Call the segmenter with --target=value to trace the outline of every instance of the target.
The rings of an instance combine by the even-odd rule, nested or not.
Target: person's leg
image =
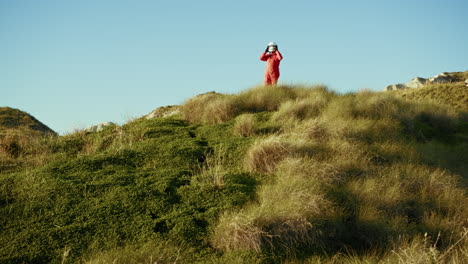
[[[265,73],[264,80],[264,85],[270,85],[272,84],[272,80],[270,75],[269,73]]]
[[[272,85],[276,85],[278,81],[279,77],[279,73],[272,73],[270,76],[271,83]]]

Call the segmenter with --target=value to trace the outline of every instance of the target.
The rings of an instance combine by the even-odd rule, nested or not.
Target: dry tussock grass
[[[451,122],[458,117],[459,113],[449,108],[440,105],[436,105],[428,103],[407,103],[395,97],[390,93],[378,93],[365,92],[356,94],[349,94],[338,97],[334,97],[326,106],[322,111],[321,118],[328,121],[337,120],[343,120],[352,121],[357,119],[378,120],[384,120],[407,121],[417,119],[422,116],[427,119],[432,120],[434,125],[441,127],[448,125],[452,125]]]
[[[202,166],[201,165],[199,176],[195,178],[196,181],[200,181],[214,187],[218,189],[223,189],[225,177],[228,173],[226,164],[227,158],[227,150],[224,145],[220,145],[213,150],[213,152],[206,154],[206,158]]]
[[[442,212],[452,215],[458,215],[466,219],[468,215],[468,210],[465,205],[468,204],[468,198],[464,189],[459,186],[460,180],[458,176],[451,174],[447,171],[437,168],[430,167],[426,165],[409,164],[401,166],[394,166],[390,173],[395,181],[403,181],[408,189],[412,190],[422,201],[427,202],[435,201]],[[462,224],[468,224],[468,220],[464,220]]]
[[[248,150],[244,159],[244,165],[245,169],[251,172],[270,173],[274,173],[276,167],[278,163],[282,160],[286,158],[292,153],[293,149],[291,143],[278,136],[271,136],[261,140],[257,140]]]
[[[356,221],[372,222],[403,233],[408,232],[405,228],[412,221],[417,221],[434,227],[435,230],[450,227],[455,230],[466,224],[467,210],[459,210],[468,202],[464,191],[458,186],[459,180],[448,172],[420,164],[421,157],[413,145],[402,136],[404,122],[420,118],[436,127],[451,126],[455,117],[445,108],[432,108],[428,105],[408,105],[387,95],[381,95],[370,92],[362,92],[358,94],[333,98],[318,115],[301,122],[283,122],[282,135],[272,137],[256,142],[248,152],[245,159],[247,169],[255,172],[275,174],[274,182],[263,186],[258,191],[258,204],[253,204],[236,214],[232,212],[233,219],[249,219],[242,230],[241,225],[237,225],[239,234],[250,233],[244,237],[256,238],[246,244],[248,249],[274,249],[284,251],[290,250],[291,255],[299,245],[305,248],[313,244],[320,244],[311,235],[306,238],[311,240],[306,243],[295,236],[295,229],[308,235],[319,231],[310,227],[303,229],[295,220],[306,219],[305,226],[327,214],[336,216],[342,213],[340,209],[334,208],[324,195],[325,186],[343,185],[355,200]],[[273,118],[280,120],[290,121],[284,116],[293,116],[297,121],[308,115],[303,114],[300,100],[290,100],[283,103]],[[310,148],[311,142],[322,144],[326,150],[317,155],[305,154],[301,147]],[[228,242],[230,250],[243,248],[242,241]],[[422,213],[430,204],[434,205],[431,216]],[[285,223],[289,221],[296,224],[290,227]],[[278,245],[289,245],[287,250]],[[414,206],[425,207],[420,210]]]
[[[361,253],[356,252],[351,249],[344,252],[339,252],[332,256],[313,256],[303,260],[288,260],[283,263],[292,264],[356,264],[360,263],[399,264],[424,264],[428,263],[437,264],[443,264],[447,263],[460,264],[465,263],[468,258],[468,230],[461,231],[451,243],[454,247],[449,247],[441,250],[438,246],[441,236],[432,237],[426,234],[416,236],[412,238],[404,236],[395,241],[388,251],[383,253],[378,250],[374,249]]]
[[[318,246],[320,242],[320,232],[311,221],[303,217],[297,218],[291,216],[285,217],[275,217],[271,215],[266,219],[256,215],[262,213],[258,211],[249,212],[249,207],[246,212],[223,215],[220,219],[220,223],[216,228],[211,241],[212,245],[217,248],[227,251],[244,250],[253,250],[257,252],[272,251],[281,251],[292,257],[300,247],[305,247]]]
[[[31,134],[8,134],[0,137],[0,155],[1,165],[0,171],[3,168],[7,169],[10,167],[15,167],[19,165],[26,166],[40,166],[45,164],[51,160],[53,150],[50,144],[56,136],[54,135],[42,135],[33,133]]]
[[[353,95],[344,95],[335,98],[328,103],[326,107],[322,110],[321,114],[321,118],[325,120],[345,119],[345,120],[349,119],[353,119],[354,97]]]
[[[354,116],[357,117],[371,119],[396,118],[400,115],[400,111],[406,107],[402,102],[389,94],[385,93],[380,93],[367,92],[363,93],[358,93],[353,99],[353,109],[352,111]]]
[[[420,89],[404,89],[396,91],[392,91],[388,93],[390,93],[409,102],[420,102],[425,103],[429,102],[434,104],[443,105],[449,108],[454,109],[460,111],[468,111],[468,95],[466,87],[463,83],[450,83],[448,84],[432,84],[427,86]]]
[[[254,250],[258,252],[273,250],[283,252],[290,256],[294,256],[300,248],[318,247],[321,242],[321,230],[313,223],[334,212],[332,205],[324,196],[322,183],[330,184],[339,180],[339,171],[333,167],[308,161],[307,158],[289,158],[278,164],[277,175],[273,183],[262,186],[258,193],[258,203],[254,203],[239,212],[232,212],[222,216],[213,236],[212,242],[215,247],[229,251],[243,249]]]
[[[185,119],[191,122],[198,123],[210,124],[214,124],[221,123],[230,119],[234,118],[238,113],[236,104],[234,104],[233,100],[233,96],[212,93],[194,97],[190,99],[184,103],[181,109],[182,114]]]
[[[12,136],[8,135],[1,138],[0,139],[0,153],[2,156],[16,158],[21,154],[22,150],[22,145],[24,145],[25,137],[20,137],[16,135]]]
[[[368,119],[355,119],[351,121],[340,119],[327,122],[328,130],[331,134],[337,138],[358,140],[370,142],[396,140],[401,139],[401,135],[402,129],[401,124],[397,120],[389,119],[372,120]]]
[[[278,164],[285,159],[292,157],[310,157],[316,155],[319,151],[319,145],[313,143],[297,136],[293,134],[288,135],[274,135],[255,141],[253,145],[247,150],[244,160],[244,167],[247,171],[261,173],[273,174]]]
[[[291,99],[295,99],[297,96],[295,93],[294,89],[284,86],[258,86],[240,93],[240,94],[235,97],[235,104],[240,107],[243,111],[248,112],[275,111],[276,111],[283,102]]]
[[[330,137],[330,131],[328,130],[327,123],[318,118],[315,119],[305,120],[298,125],[293,133],[294,133],[299,137],[303,138],[307,140],[311,140],[315,142],[321,142],[325,143]]]
[[[257,122],[254,114],[244,114],[237,117],[234,125],[233,130],[234,134],[245,137],[252,136],[256,134],[256,124]]]
[[[287,101],[281,104],[278,110],[272,117],[273,120],[278,121],[292,119],[297,119],[302,120],[317,117],[328,102],[327,98],[319,97],[307,97],[309,98],[299,100],[299,99]]]
[[[322,117],[328,120],[340,119],[351,120],[358,118],[375,120],[383,118],[398,118],[405,108],[409,107],[409,105],[404,104],[399,100],[389,94],[369,92],[363,92],[355,94],[348,94],[338,97],[333,98],[323,111]]]
[[[275,223],[275,221],[266,227],[269,235],[262,237],[262,246],[263,250],[279,251],[291,257],[295,256],[300,252],[299,248],[304,248],[321,247],[321,232],[309,221],[305,218],[298,218],[296,219],[289,219]]]
[[[280,163],[278,167],[278,172],[279,178],[278,182],[284,181],[288,181],[292,177],[300,179],[309,182],[306,184],[310,185],[313,181],[317,181],[320,185],[326,184],[326,185],[338,183],[342,182],[342,170],[334,164],[321,161],[308,157],[300,157],[298,158],[289,158]]]
[[[254,225],[254,220],[245,214],[228,213],[221,216],[218,224],[212,238],[211,243],[214,247],[227,251],[242,250],[253,250],[257,252],[261,252],[263,248],[262,241],[262,236],[268,236],[267,232],[263,231],[260,227]]]
[[[423,236],[417,236],[411,239],[407,239],[399,242],[397,247],[391,251],[391,254],[387,255],[382,261],[382,263],[402,263],[400,264],[412,263],[416,264],[421,263],[465,263],[468,258],[468,229],[465,228],[458,236],[458,240],[450,242],[451,246],[443,250],[437,247],[440,237],[440,233],[436,238],[432,238],[426,234]]]
[[[323,191],[326,185],[339,181],[339,170],[329,165],[320,165],[309,158],[289,158],[279,163],[274,183],[265,186],[259,190],[260,211],[265,212],[269,212],[264,215],[259,215],[259,219],[264,219],[267,223],[269,213],[275,218],[281,218],[286,219],[291,217],[295,219],[306,217],[306,218],[315,217],[325,214],[325,209],[330,209],[330,205],[323,195]]]
[[[290,100],[299,100],[300,104],[295,104],[291,105],[289,110],[286,104],[283,109],[284,114],[294,114],[298,116],[315,116],[331,97],[335,97],[334,93],[328,91],[325,86],[314,86],[310,87],[292,86],[258,86],[235,95],[226,95],[214,93],[210,93],[197,96],[186,101],[182,107],[181,111],[184,118],[191,122],[210,124],[215,124],[224,122],[233,118],[242,113],[255,113],[265,111],[276,111],[284,103]]]

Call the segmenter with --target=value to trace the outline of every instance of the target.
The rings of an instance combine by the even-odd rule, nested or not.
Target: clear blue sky
[[[122,123],[128,118],[141,116],[160,106],[181,103],[193,95],[214,90],[225,93],[235,93],[262,83],[265,64],[258,59],[268,42],[276,40],[283,55],[280,82],[288,83],[325,84],[335,91],[345,92],[363,89],[381,90],[388,84],[407,81],[416,76],[429,77],[444,71],[468,71],[468,0],[423,0],[287,1],[251,1],[247,0],[215,1],[154,1],[85,0],[75,1],[55,0],[0,0],[0,106],[9,106],[26,111],[60,133],[107,121]]]

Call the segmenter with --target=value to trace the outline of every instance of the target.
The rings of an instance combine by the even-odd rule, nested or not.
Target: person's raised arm
[[[283,58],[282,54],[278,51],[280,50],[276,50],[276,52],[275,52],[278,59],[279,60],[281,61]]]
[[[264,51],[260,57],[260,60],[265,61],[267,61],[268,57],[267,53],[268,51],[268,46],[265,51]]]

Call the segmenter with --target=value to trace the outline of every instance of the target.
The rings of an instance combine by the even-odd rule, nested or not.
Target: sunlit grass
[[[11,134],[0,138],[0,208],[4,225],[0,241],[0,261],[22,262],[147,263],[435,263],[463,263],[467,258],[468,197],[466,191],[466,139],[468,135],[466,114],[420,94],[415,102],[387,93],[365,91],[341,95],[329,91],[323,86],[291,86],[260,86],[232,95],[210,93],[187,100],[182,107],[182,117],[133,120],[122,126],[110,127],[98,133],[78,131],[62,136],[39,137]],[[450,89],[458,89],[458,84],[447,84]],[[46,247],[36,241],[49,241]]]

